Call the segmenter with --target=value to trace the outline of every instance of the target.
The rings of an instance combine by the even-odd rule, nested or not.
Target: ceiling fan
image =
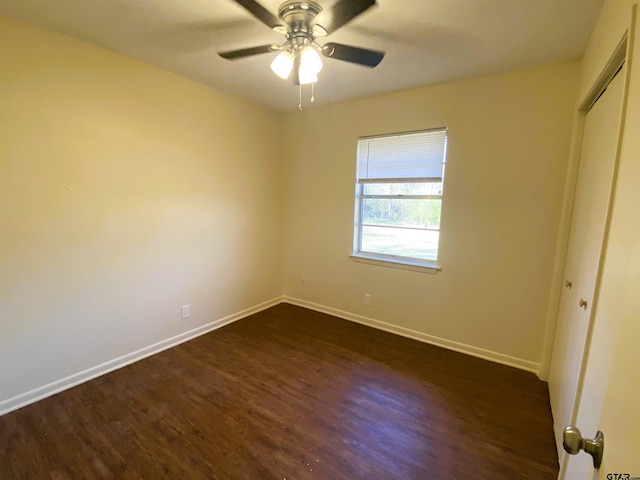
[[[280,45],[271,44],[217,53],[223,58],[233,60],[276,51],[280,52],[271,65],[271,69],[281,78],[288,79],[294,71],[293,80],[296,85],[314,84],[318,79],[317,75],[322,68],[322,61],[320,55],[372,68],[377,66],[385,56],[384,52],[331,42],[321,45],[317,43],[316,38],[326,36],[349,22],[376,4],[376,0],[339,0],[330,9],[323,11],[322,7],[313,1],[290,0],[283,3],[279,8],[277,17],[254,0],[234,0],[272,30],[285,36],[286,40]]]

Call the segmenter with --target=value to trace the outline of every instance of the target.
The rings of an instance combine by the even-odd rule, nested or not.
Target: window
[[[366,259],[433,268],[437,268],[439,236],[444,172],[446,159],[447,129],[443,128],[427,131],[362,138],[358,139],[355,220],[354,244],[353,259]]]

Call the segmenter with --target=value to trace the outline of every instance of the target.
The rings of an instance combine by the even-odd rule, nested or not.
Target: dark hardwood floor
[[[558,470],[546,384],[529,373],[434,347],[305,309],[283,304],[0,418],[0,479],[272,479],[383,480],[464,479],[556,479]]]

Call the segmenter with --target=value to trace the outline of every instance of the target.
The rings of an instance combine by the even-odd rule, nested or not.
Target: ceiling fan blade
[[[343,26],[376,4],[376,0],[339,0],[332,8],[322,12],[318,18],[318,23],[325,29],[328,34]]]
[[[263,23],[267,26],[272,29],[276,26],[283,24],[278,17],[274,15],[261,5],[254,0],[234,0],[235,2],[243,7]]]
[[[384,52],[361,48],[337,43],[327,43],[322,48],[322,53],[325,57],[337,59],[366,66],[372,68],[376,67],[382,60],[385,54]]]
[[[274,45],[263,45],[260,46],[248,48],[229,51],[223,52],[219,52],[218,55],[223,58],[230,60],[233,60],[250,56],[267,53],[274,51]]]

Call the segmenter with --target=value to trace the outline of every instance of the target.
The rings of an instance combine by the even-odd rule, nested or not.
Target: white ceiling
[[[316,104],[323,104],[426,85],[577,58],[582,54],[604,0],[378,0],[378,4],[344,27],[319,42],[332,41],[385,51],[387,55],[377,68],[371,69],[327,58],[316,88]],[[298,87],[276,77],[268,67],[275,53],[233,61],[223,60],[215,52],[281,42],[285,38],[270,30],[232,0],[0,0],[0,12],[82,39],[251,100],[279,111],[295,110],[298,104]],[[261,4],[277,15],[280,0],[259,0]],[[315,0],[327,9],[337,0]]]

